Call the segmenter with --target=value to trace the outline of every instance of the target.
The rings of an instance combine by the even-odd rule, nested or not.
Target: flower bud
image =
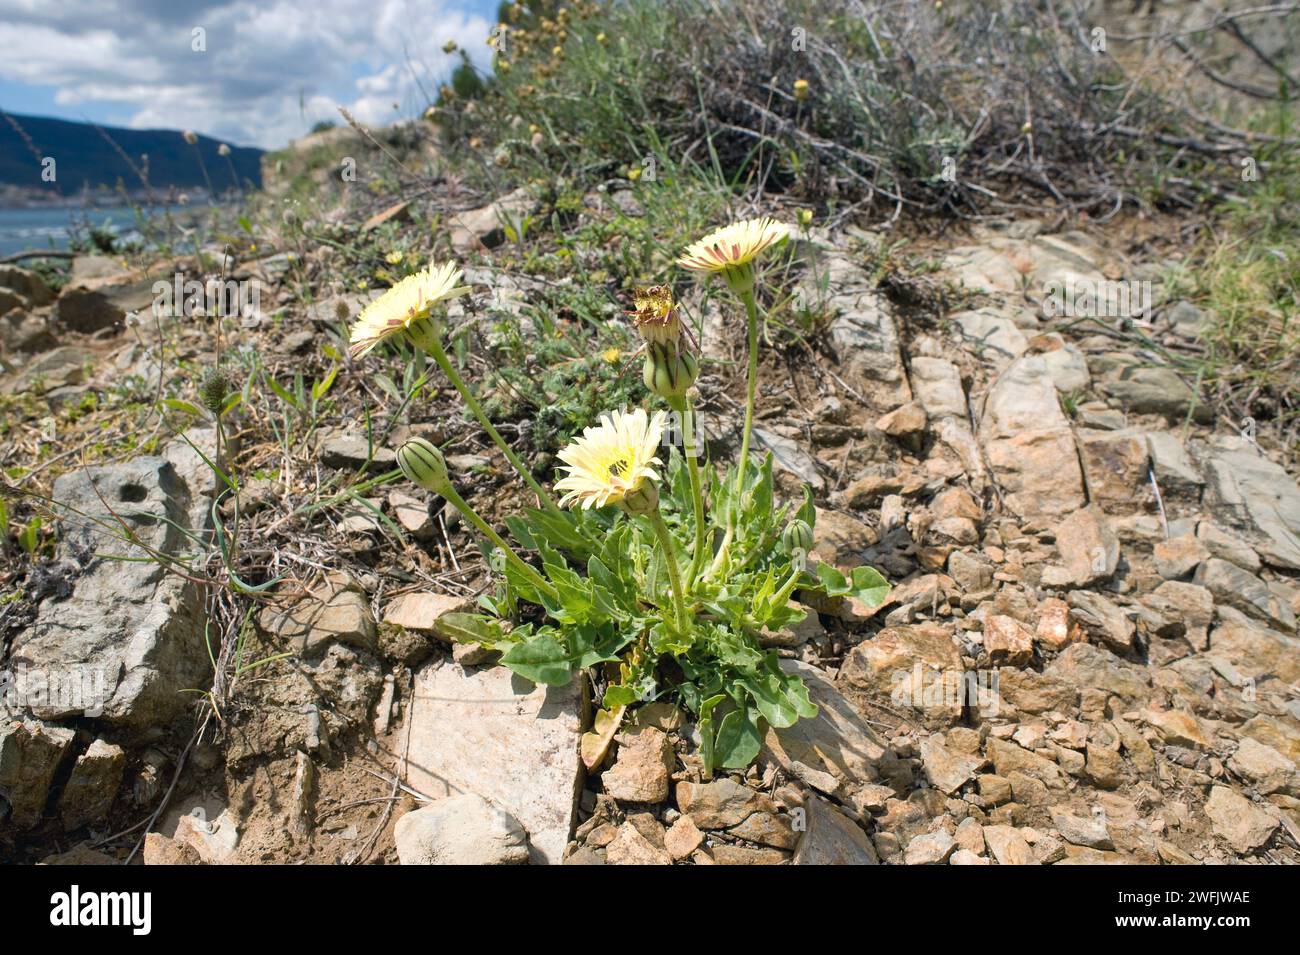
[[[698,363],[695,357],[687,351],[675,352],[667,345],[650,344],[643,368],[643,380],[648,390],[669,401],[683,397],[698,375]]]
[[[440,493],[450,486],[450,482],[444,457],[440,450],[427,440],[420,438],[413,438],[402,445],[397,452],[397,462],[404,476],[410,481],[427,490]]]
[[[792,553],[800,552],[805,554],[812,548],[814,540],[813,531],[807,522],[800,519],[794,519],[787,525],[782,534],[782,541],[788,551]]]
[[[652,513],[658,508],[659,500],[659,490],[654,481],[646,479],[634,490],[627,493],[619,504],[627,514],[634,515],[644,515]]]

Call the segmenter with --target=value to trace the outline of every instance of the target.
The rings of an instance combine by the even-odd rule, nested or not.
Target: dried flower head
[[[680,317],[670,288],[667,284],[636,288],[633,292],[634,308],[632,312],[634,326],[647,343],[677,345],[682,333]]]

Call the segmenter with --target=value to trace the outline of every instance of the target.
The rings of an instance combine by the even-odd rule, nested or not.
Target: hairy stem
[[[508,561],[534,585],[537,589],[553,599],[559,599],[555,589],[535,569],[520,558],[504,539],[474,511],[452,487],[448,486],[439,491],[459,512],[495,546],[502,551]]]
[[[691,590],[702,566],[706,545],[706,528],[701,481],[697,462],[696,425],[694,410],[689,399],[682,399],[680,412],[683,416],[684,440],[684,451],[687,462],[692,494],[694,517],[694,539],[691,563],[686,580],[687,592]]]
[[[690,630],[679,568],[675,557],[671,535],[660,513],[656,510],[646,515],[662,547],[671,582],[677,629],[680,635],[685,636],[689,634]]]

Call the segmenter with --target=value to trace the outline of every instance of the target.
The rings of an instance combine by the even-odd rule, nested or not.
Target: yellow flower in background
[[[392,265],[397,265],[401,263],[403,259],[403,253],[399,250],[395,250],[388,253],[385,258],[388,263]]]
[[[644,513],[657,505],[658,495],[654,482],[660,479],[655,467],[660,463],[656,455],[666,421],[666,412],[659,411],[651,418],[643,408],[630,413],[618,411],[603,416],[599,427],[589,427],[558,454],[569,474],[555,483],[556,490],[565,492],[559,504],[569,507],[580,505],[585,509],[613,504],[624,506],[635,513]]]
[[[617,363],[621,356],[621,351],[617,348],[612,347],[602,352],[602,358],[606,363],[613,364]]]
[[[354,357],[362,357],[390,336],[408,331],[414,323],[426,317],[434,305],[468,294],[470,286],[457,286],[463,273],[452,261],[441,265],[432,264],[427,268],[403,279],[363,309],[351,331],[350,350]]]
[[[796,100],[803,101],[807,99],[809,90],[809,84],[807,80],[803,79],[797,79],[793,85],[793,91]]]
[[[740,294],[752,289],[754,280],[753,261],[764,250],[788,238],[790,231],[788,226],[770,217],[762,217],[738,222],[719,229],[688,247],[676,261],[679,266],[696,271],[721,273],[733,290]]]

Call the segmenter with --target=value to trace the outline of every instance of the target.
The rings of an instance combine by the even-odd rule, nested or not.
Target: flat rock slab
[[[535,864],[559,864],[574,823],[581,773],[579,753],[581,693],[577,680],[565,688],[536,686],[501,667],[470,670],[443,658],[426,665],[415,676],[411,713],[406,783],[434,800],[462,793],[476,793],[515,817],[529,834],[530,860]]]

